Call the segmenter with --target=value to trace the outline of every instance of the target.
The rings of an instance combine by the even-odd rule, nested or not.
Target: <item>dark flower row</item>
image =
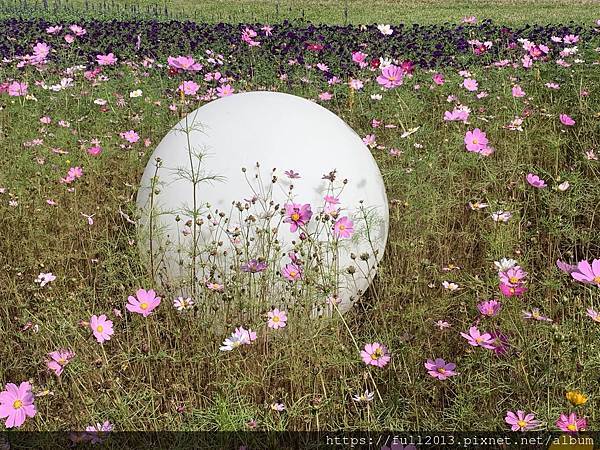
[[[485,64],[510,56],[510,47],[520,47],[517,40],[523,38],[538,43],[549,43],[552,36],[579,35],[584,43],[598,34],[592,25],[574,24],[527,25],[517,28],[504,27],[487,20],[478,24],[392,25],[393,33],[385,36],[376,26],[340,26],[285,22],[273,25],[268,37],[261,29],[262,24],[205,24],[188,21],[84,21],[77,23],[86,29],[86,33],[69,46],[64,40],[64,35],[49,35],[46,31],[49,26],[62,25],[66,29],[70,23],[51,23],[41,19],[0,19],[0,57],[9,58],[28,53],[36,42],[47,42],[69,62],[92,63],[98,54],[114,53],[119,59],[139,59],[145,56],[163,60],[170,55],[194,55],[209,49],[227,56],[239,68],[228,67],[236,71],[247,66],[249,58],[258,59],[276,69],[283,69],[291,58],[301,63],[326,62],[333,72],[351,75],[359,69],[350,56],[352,51],[361,51],[373,57],[387,56],[413,62],[423,68]],[[250,47],[240,39],[245,27],[255,30],[260,46]],[[494,42],[484,55],[474,53],[469,40]]]

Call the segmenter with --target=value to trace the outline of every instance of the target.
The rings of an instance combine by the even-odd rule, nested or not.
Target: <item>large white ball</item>
[[[319,240],[332,239],[332,222],[318,224],[317,214],[325,206],[324,195],[338,196],[340,210],[336,218],[347,216],[354,222],[355,231],[352,238],[339,240],[335,255],[329,250],[322,258],[322,267],[335,265],[334,288],[314,296],[323,300],[335,293],[341,301],[340,310],[345,311],[367,288],[383,255],[388,233],[389,217],[385,187],[376,162],[358,135],[339,117],[314,102],[292,95],[273,92],[249,92],[229,96],[209,103],[191,112],[165,136],[152,155],[143,175],[137,201],[140,211],[141,247],[147,256],[152,238],[154,275],[157,282],[189,293],[193,235],[185,225],[192,219],[194,206],[202,225],[196,228],[198,254],[196,259],[198,287],[212,278],[223,278],[225,274],[211,273],[208,267],[215,264],[239,267],[243,260],[265,255],[251,253],[264,253],[255,234],[250,247],[245,247],[236,230],[244,236],[245,231],[265,219],[270,228],[277,228],[277,238],[281,247],[274,259],[272,272],[290,262],[287,252],[299,241],[300,230],[292,232],[280,213],[265,215],[270,206],[261,203],[261,197],[269,197],[282,208],[287,203],[311,204],[313,216],[305,229]],[[333,183],[322,177],[336,169],[336,177]],[[193,177],[209,179],[197,183],[194,202]],[[273,277],[273,283],[292,284],[281,277]],[[292,179],[284,173],[290,169],[301,177]],[[259,198],[254,204],[247,203],[256,191]],[[253,223],[243,220],[251,214],[258,220]],[[243,213],[231,205],[240,201]],[[271,304],[277,304],[278,298],[264,299]],[[224,223],[217,210],[230,220]],[[224,243],[218,247],[210,246],[217,241]],[[370,255],[368,259],[360,259],[365,253]]]

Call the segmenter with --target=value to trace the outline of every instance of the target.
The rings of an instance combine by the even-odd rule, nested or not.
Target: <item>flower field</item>
[[[600,31],[600,21],[511,26],[467,16],[442,24],[314,25],[304,22],[228,24],[141,20],[52,21],[40,18],[0,18],[0,29],[0,363],[0,430],[73,431],[72,441],[99,442],[110,430],[420,430],[596,430],[600,425]],[[239,251],[231,267],[211,263],[224,253],[218,240],[194,250],[193,260],[204,260],[204,276],[189,268],[189,294],[179,286],[155,283],[154,270],[139,252],[135,198],[143,170],[162,137],[189,112],[219,98],[255,90],[279,91],[310,99],[337,114],[359,134],[379,165],[389,198],[390,228],[385,254],[377,266],[373,254],[353,255],[356,264],[341,271],[378,270],[374,281],[345,315],[338,312],[336,285],[321,271],[336,271],[312,254],[315,226],[328,229],[330,251],[359,232],[359,222],[345,213],[344,192],[333,188],[345,177],[333,167],[320,168],[333,189],[320,206],[294,198],[269,210],[298,240],[282,266],[275,257],[277,250],[262,251],[211,208],[180,218],[181,237],[195,236],[198,227],[219,226]],[[301,185],[304,175],[293,167],[277,167],[272,177]],[[240,191],[239,211],[250,210],[260,201]],[[314,318],[315,303],[330,308],[332,314]]]

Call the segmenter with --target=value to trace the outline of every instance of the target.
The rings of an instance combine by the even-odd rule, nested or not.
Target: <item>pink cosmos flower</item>
[[[75,355],[75,353],[69,350],[58,350],[48,354],[49,360],[46,362],[47,368],[54,372],[57,377],[59,377],[63,371],[64,368],[70,361]]]
[[[525,282],[524,280],[528,274],[519,266],[515,266],[510,268],[505,271],[500,271],[498,274],[500,281],[505,284],[511,286],[515,286],[523,284]]]
[[[478,83],[475,79],[468,78],[463,81],[463,87],[468,90],[468,91],[473,92],[477,91],[478,87]]]
[[[96,58],[98,65],[103,66],[107,66],[114,65],[117,61],[117,59],[113,53],[109,53],[105,55],[100,54],[96,56]]]
[[[488,143],[488,140],[485,133],[478,128],[476,128],[472,131],[467,131],[465,135],[464,142],[467,150],[471,152],[480,152],[486,148]]]
[[[512,431],[527,431],[535,428],[540,425],[540,421],[536,420],[534,414],[532,413],[525,415],[524,411],[519,410],[515,413],[511,411],[507,411],[507,414],[505,418],[505,422],[510,425]]]
[[[276,308],[268,312],[268,327],[273,329],[277,329],[285,327],[287,320],[287,316],[285,312]]]
[[[391,357],[386,347],[381,344],[376,342],[370,344],[366,344],[364,348],[360,353],[364,364],[376,366],[382,368],[390,361]]]
[[[138,134],[138,133],[133,130],[131,130],[124,132],[120,133],[121,138],[125,139],[128,143],[133,143],[137,142],[140,138]]]
[[[61,31],[63,27],[61,26],[51,26],[45,29],[48,34],[56,34]]]
[[[70,34],[66,34],[64,37],[64,40],[68,43],[70,44],[74,42],[75,38],[74,36]]]
[[[469,345],[476,347],[480,346],[487,349],[495,350],[494,341],[492,337],[489,333],[484,333],[482,334],[476,326],[471,326],[468,334],[463,332],[460,333],[463,338],[467,339]]]
[[[532,186],[538,188],[544,188],[547,186],[545,181],[539,177],[539,176],[532,173],[529,173],[526,177],[527,182]]]
[[[186,95],[196,95],[200,87],[199,85],[192,80],[188,81],[185,81],[181,84],[179,85],[178,90]]]
[[[512,96],[516,98],[524,97],[526,95],[525,93],[519,85],[516,85],[512,87]]]
[[[161,298],[156,296],[155,291],[151,289],[147,291],[144,289],[138,289],[136,293],[136,297],[130,296],[128,298],[128,303],[126,306],[127,310],[140,314],[146,317],[157,307],[158,307],[161,301]]]
[[[560,260],[557,260],[556,263],[557,267],[562,271],[566,273],[570,274],[574,271],[577,270],[577,265],[572,265],[564,262]]]
[[[28,84],[26,83],[22,83],[17,81],[13,81],[8,87],[8,92],[9,96],[17,97],[18,96],[23,96],[27,95],[28,88]]]
[[[440,358],[436,358],[435,360],[428,359],[424,365],[427,370],[429,375],[442,381],[452,376],[458,375],[456,371],[455,373],[456,363],[446,363],[444,359]]]
[[[439,73],[437,73],[432,76],[432,78],[433,82],[437,85],[443,85],[445,81],[443,74]]]
[[[561,123],[566,126],[573,126],[576,122],[569,116],[565,114],[560,114],[559,117]]]
[[[352,61],[358,64],[362,67],[366,67],[367,63],[366,64],[366,59],[368,55],[362,52],[358,51],[354,52],[352,52]]]
[[[297,281],[301,279],[303,275],[301,267],[293,263],[290,263],[285,265],[281,272],[284,277],[285,278],[290,281]]]
[[[594,259],[591,264],[586,260],[581,261],[577,264],[577,268],[575,271],[571,272],[571,276],[576,280],[583,283],[588,284],[594,284],[600,288],[600,259]]]
[[[304,205],[293,203],[289,203],[284,205],[285,211],[285,216],[284,223],[290,223],[290,230],[292,233],[297,231],[298,228],[306,225],[310,220],[312,216],[312,213],[310,204],[304,204]]]
[[[328,101],[332,99],[333,97],[333,95],[329,92],[323,92],[318,95],[318,98],[323,101]]]
[[[93,315],[90,320],[90,328],[92,329],[94,337],[96,338],[99,343],[103,343],[105,341],[110,340],[110,336],[114,334],[113,327],[113,322],[107,319],[105,314],[99,316]]]
[[[504,283],[500,283],[499,288],[502,294],[507,297],[520,296],[524,294],[527,290],[526,286],[520,285],[511,286],[509,285]]]
[[[169,56],[167,60],[169,67],[177,70],[194,72],[198,71],[202,69],[202,64],[198,63],[191,57],[182,56],[174,57]]]
[[[364,83],[359,79],[351,79],[348,84],[350,88],[357,91],[362,89],[364,87]]]
[[[403,84],[403,80],[404,74],[402,68],[394,65],[390,65],[383,68],[381,74],[376,78],[377,83],[387,89],[391,89]]]
[[[102,151],[102,147],[98,145],[94,145],[96,146],[92,146],[87,149],[87,153],[91,155],[92,156],[98,156]]]
[[[39,283],[41,288],[42,287],[43,287],[50,282],[56,280],[56,276],[51,273],[43,273],[42,271],[34,281],[35,283]]]
[[[345,216],[340,218],[335,222],[334,227],[334,234],[337,238],[344,239],[350,238],[354,234],[353,222],[347,217]]]
[[[234,90],[234,89],[231,85],[227,84],[227,85],[217,87],[216,92],[217,90],[217,96],[222,98],[223,97],[229,96],[233,94]]]
[[[86,29],[78,25],[74,24],[69,27],[69,29],[77,36],[82,36],[86,34]]]
[[[488,317],[492,317],[496,316],[499,312],[501,308],[501,303],[496,300],[491,300],[481,302],[476,306],[481,314]]]
[[[587,422],[585,418],[578,418],[576,413],[571,413],[567,416],[566,414],[561,414],[559,418],[556,422],[556,426],[561,430],[567,432],[574,433],[579,431],[583,431],[587,426]]]
[[[444,120],[447,121],[462,121],[466,123],[468,119],[469,115],[469,111],[466,109],[456,108],[452,111],[445,111],[444,116]]]
[[[37,413],[34,403],[34,396],[31,390],[31,386],[29,382],[21,382],[18,387],[12,383],[7,383],[4,391],[0,392],[0,418],[6,418],[5,424],[6,428],[20,427],[25,421],[27,417],[34,417]]]

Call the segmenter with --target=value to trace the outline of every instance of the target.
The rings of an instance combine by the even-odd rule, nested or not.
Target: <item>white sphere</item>
[[[335,265],[334,288],[320,296],[323,304],[328,295],[338,295],[340,311],[346,311],[367,288],[383,255],[388,233],[389,215],[385,187],[376,162],[358,135],[339,117],[316,103],[293,95],[273,92],[247,92],[215,100],[191,112],[168,133],[155,150],[143,174],[137,200],[140,211],[141,248],[147,256],[152,238],[154,275],[158,283],[185,289],[186,278],[190,285],[192,236],[190,232],[194,227],[200,255],[196,255],[196,278],[199,284],[215,276],[206,269],[207,255],[213,241],[223,241],[209,261],[222,263],[224,267],[239,264],[245,259],[261,257],[258,241],[253,230],[253,242],[248,248],[232,233],[237,227],[242,233],[264,220],[268,228],[275,228],[280,247],[272,267],[282,267],[290,261],[287,253],[299,239],[300,229],[293,233],[280,212],[288,203],[310,204],[313,214],[305,229],[317,243],[332,239],[332,225],[336,219],[346,216],[354,222],[355,233],[351,238],[338,240],[335,252],[330,248],[322,258],[322,266]],[[338,196],[340,212],[326,223],[316,220],[325,204],[324,195]],[[264,214],[270,207],[260,202],[269,198],[281,208],[274,214]],[[194,205],[201,226],[184,228],[194,216]],[[336,177],[333,183],[322,177],[336,169]],[[210,179],[196,183],[194,204],[193,177]],[[258,219],[253,225],[244,220],[250,213]],[[289,170],[299,173],[300,178],[291,178],[284,173]],[[254,190],[260,198],[253,204],[248,202]],[[282,277],[274,277],[274,283],[291,284]],[[242,213],[232,205],[236,202],[247,208]],[[216,210],[225,214],[229,221],[225,225]],[[219,220],[217,225],[211,224],[210,216]],[[270,304],[277,304],[278,299],[265,299]],[[371,255],[366,261],[360,259],[365,253]]]

